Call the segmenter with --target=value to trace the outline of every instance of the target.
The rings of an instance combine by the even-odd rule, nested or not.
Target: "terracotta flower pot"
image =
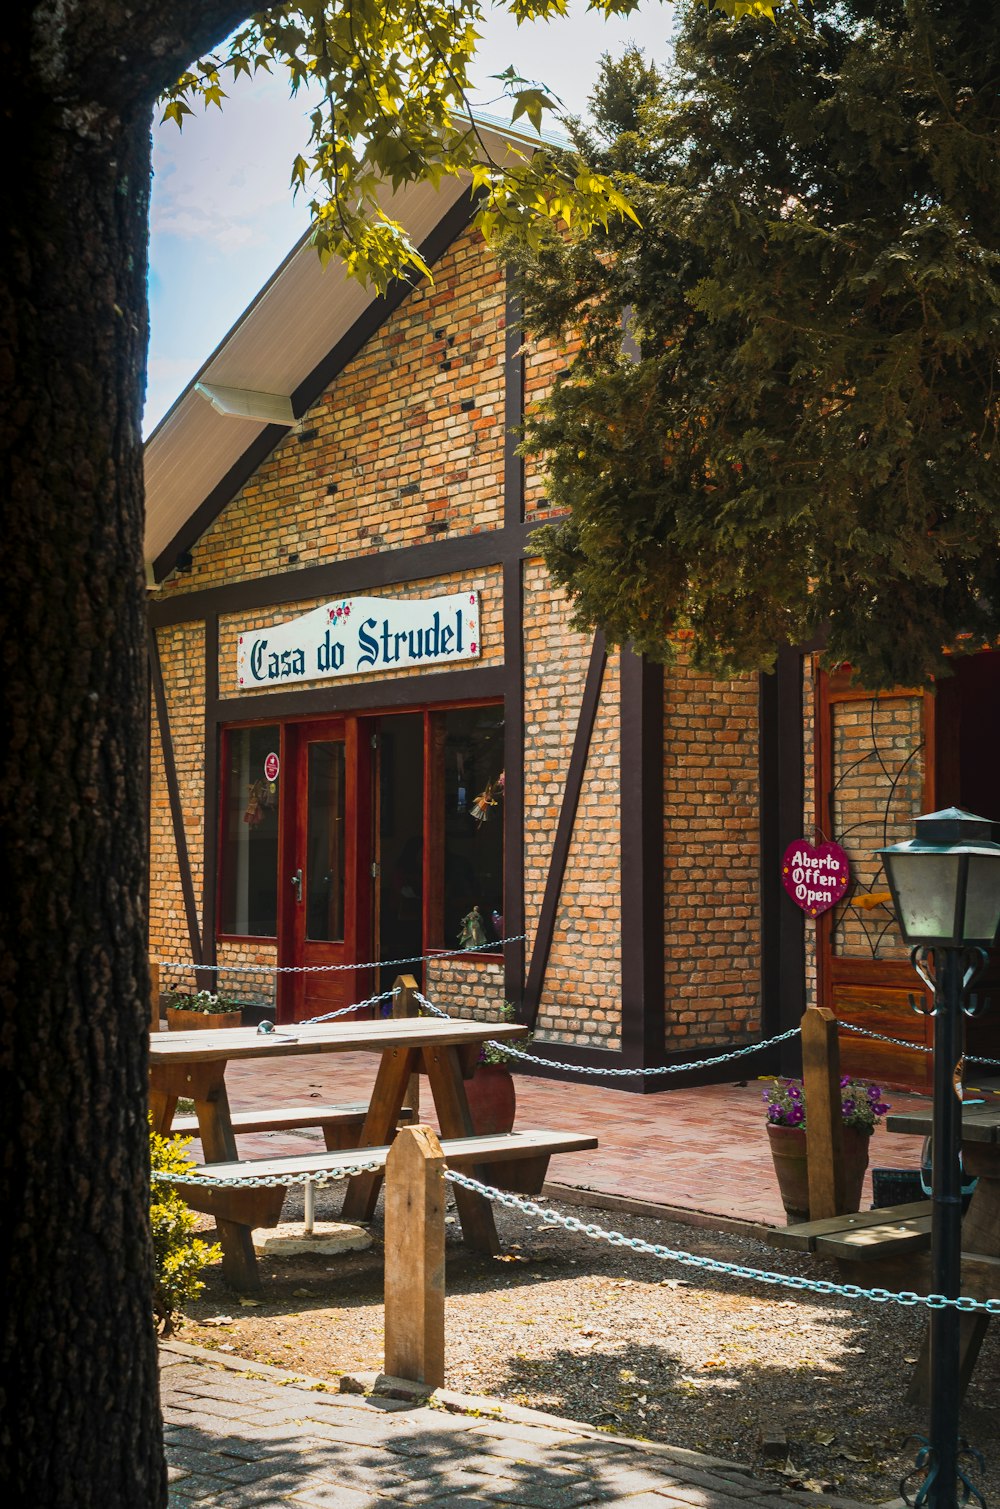
[[[789,1223],[809,1220],[808,1170],[805,1128],[768,1124],[767,1129],[775,1171],[784,1208]],[[844,1174],[844,1214],[859,1211],[864,1178],[869,1158],[870,1135],[860,1127],[844,1126],[843,1132]]]
[[[465,1084],[474,1131],[478,1135],[510,1132],[513,1127],[516,1110],[516,1099],[513,1078],[506,1064],[484,1064],[478,1065],[473,1075]]]
[[[239,1010],[229,1012],[204,1012],[169,1006],[165,1009],[169,1030],[184,1031],[240,1027],[243,1013]]]

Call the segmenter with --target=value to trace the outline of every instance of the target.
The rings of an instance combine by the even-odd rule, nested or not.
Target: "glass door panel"
[[[306,859],[305,876],[306,936],[310,941],[331,942],[344,940],[345,886],[345,748],[343,740],[309,742],[307,762]]]

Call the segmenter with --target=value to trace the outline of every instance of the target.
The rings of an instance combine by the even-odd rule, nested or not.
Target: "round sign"
[[[266,756],[264,763],[264,771],[266,779],[270,782],[274,782],[277,778],[279,773],[279,758],[276,753],[272,752]]]
[[[850,873],[848,856],[840,846],[834,843],[825,843],[817,847],[802,838],[787,847],[782,862],[782,879],[786,893],[810,916],[818,916],[832,907],[843,898],[847,891]]]

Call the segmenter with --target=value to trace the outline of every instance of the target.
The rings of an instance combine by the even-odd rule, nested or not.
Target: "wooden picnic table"
[[[962,1163],[965,1174],[978,1180],[962,1220],[962,1292],[981,1299],[1000,1297],[1000,1081],[979,1079],[979,1090],[966,1089],[962,1113]],[[963,1394],[987,1329],[989,1315],[978,1313],[962,1314],[960,1389]],[[885,1123],[889,1132],[931,1136],[933,1131],[933,1110],[929,1102],[927,1108],[916,1112],[890,1113]],[[975,1103],[979,1093],[984,1097],[982,1103]]]
[[[474,1134],[464,1082],[472,1073],[486,1039],[514,1039],[528,1035],[522,1024],[417,1018],[293,1025],[264,1034],[251,1027],[150,1034],[150,1099],[154,1130],[169,1134],[179,1096],[193,1099],[206,1165],[235,1162],[238,1157],[225,1077],[228,1063],[238,1060],[292,1058],[361,1051],[380,1055],[379,1067],[357,1146],[380,1147],[392,1142],[412,1074],[426,1073],[443,1138],[468,1138]],[[243,1219],[217,1218],[225,1276],[239,1288],[253,1288],[257,1282],[252,1226],[268,1222],[254,1219],[256,1189],[247,1186],[231,1192],[227,1208]],[[482,1197],[457,1185],[454,1194],[467,1246],[491,1254],[500,1250],[491,1205]],[[367,1174],[350,1179],[343,1209],[345,1220],[372,1219],[382,1175]],[[253,1173],[252,1159],[243,1163],[247,1173]]]

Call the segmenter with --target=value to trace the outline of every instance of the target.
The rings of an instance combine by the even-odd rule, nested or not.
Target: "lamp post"
[[[914,839],[880,850],[903,939],[910,945],[911,963],[933,993],[934,1051],[932,1129],[932,1291],[953,1300],[960,1295],[961,1255],[961,1072],[964,1049],[964,1016],[975,1014],[967,992],[1000,935],[1000,845],[997,825],[953,807],[916,818]],[[960,1315],[953,1305],[930,1311],[930,1402],[928,1474],[920,1499],[934,1509],[952,1509],[958,1502]]]

